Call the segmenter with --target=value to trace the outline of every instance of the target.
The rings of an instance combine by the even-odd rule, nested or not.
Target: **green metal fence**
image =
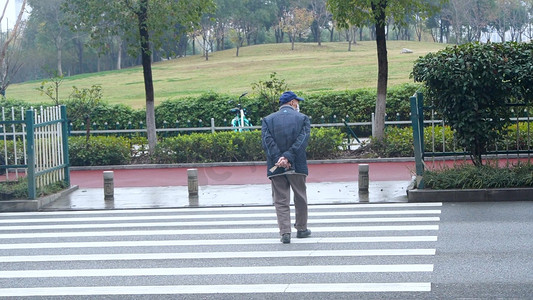
[[[4,163],[0,168],[4,180],[11,180],[13,176],[17,179],[25,175],[28,181],[28,199],[35,199],[37,195],[37,190],[61,181],[70,186],[70,179],[68,149],[68,124],[65,105],[46,108],[22,110],[18,111],[12,108],[9,112],[3,107],[0,122],[0,142],[2,146],[0,154]]]

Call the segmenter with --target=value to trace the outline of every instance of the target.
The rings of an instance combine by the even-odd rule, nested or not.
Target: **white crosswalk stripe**
[[[23,213],[0,213],[0,296],[20,297],[43,296],[91,296],[120,295],[127,299],[135,295],[270,294],[281,296],[314,293],[357,293],[431,292],[431,278],[438,234],[442,203],[390,203],[386,204],[319,205],[309,206],[309,227],[312,231],[311,238],[297,239],[294,234],[290,244],[285,245],[280,243],[273,207],[236,207],[101,211]]]

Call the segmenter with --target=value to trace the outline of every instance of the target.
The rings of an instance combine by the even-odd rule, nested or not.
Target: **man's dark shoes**
[[[298,231],[297,232],[297,238],[306,238],[310,236],[311,234],[311,230],[307,229],[306,230]]]
[[[281,242],[285,244],[286,244],[290,243],[291,235],[290,233],[286,233],[281,236]]]

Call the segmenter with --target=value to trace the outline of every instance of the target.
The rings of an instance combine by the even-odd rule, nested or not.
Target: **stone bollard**
[[[359,192],[368,192],[369,184],[369,165],[367,164],[359,164],[358,168],[359,172],[358,182],[359,184]]]
[[[193,196],[198,195],[198,170],[196,169],[189,169],[187,170],[188,184],[188,190],[189,196]]]
[[[112,171],[105,171],[103,172],[104,186],[104,200],[114,200],[114,172]]]

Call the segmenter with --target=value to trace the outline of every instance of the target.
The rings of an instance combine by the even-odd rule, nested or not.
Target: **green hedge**
[[[258,130],[246,132],[217,132],[212,134],[194,133],[165,139],[158,144],[154,158],[156,163],[192,163],[213,162],[262,161],[266,160],[261,144],[261,132]],[[327,128],[312,128],[309,144],[307,151],[309,159],[324,159],[336,157],[339,153],[342,146],[342,134],[339,129]]]
[[[466,189],[497,188],[529,187],[533,186],[533,165],[525,163],[499,168],[497,165],[489,162],[489,164],[477,167],[472,165],[462,165],[451,168],[445,168],[441,170],[428,170],[424,172],[424,180],[426,188],[435,189]]]
[[[91,137],[87,146],[85,137],[69,137],[69,154],[71,166],[80,166],[113,165],[127,164],[138,161],[140,157],[144,157],[151,162],[160,164],[183,163],[227,162],[248,161],[262,161],[266,160],[261,144],[261,131],[256,130],[245,132],[236,132],[232,131],[209,133],[192,133],[164,139],[159,142],[152,158],[147,156],[146,146],[147,142],[145,138],[132,138],[107,136]],[[307,149],[308,159],[329,159],[337,157],[343,148],[343,135],[339,129],[331,128],[312,128],[309,144]]]
[[[414,157],[413,144],[414,146],[412,128],[410,127],[401,128],[390,126],[386,128],[385,138],[381,141],[372,140],[372,150],[377,156],[384,157]],[[488,149],[492,151],[499,150],[517,150],[517,143],[520,150],[525,150],[533,148],[533,142],[532,138],[533,132],[533,126],[525,122],[520,122],[518,126],[518,136],[517,133],[517,124],[509,125],[500,136],[502,137],[489,145]],[[445,142],[443,143],[443,126],[426,126],[424,132],[424,152],[462,152],[462,150],[454,138],[454,134],[452,130],[449,126],[444,126],[444,138]]]
[[[165,100],[155,107],[156,123],[157,128],[170,127],[175,127],[178,120],[178,127],[198,127],[200,118],[203,126],[210,126],[210,119],[214,117],[216,126],[230,126],[233,115],[228,111],[238,105],[238,96],[213,93],[207,93],[198,97],[189,97]],[[367,122],[371,120],[371,114],[375,111],[376,89],[357,89],[337,92],[298,93],[306,99],[301,104],[302,112],[311,117],[312,123],[321,123],[323,115],[325,122],[340,122],[348,116],[349,122]],[[103,101],[96,108],[91,115],[91,122],[97,123],[98,129],[103,129],[106,122],[109,129],[116,129],[118,121],[120,130],[127,128],[130,121],[132,128],[139,128],[140,122],[145,123],[145,109],[135,109],[123,104],[108,104]],[[405,84],[388,88],[387,107],[388,120],[395,120],[398,112],[403,120],[407,120],[410,112],[409,99],[421,86],[416,84]],[[241,98],[241,105],[246,108],[248,117],[253,125],[259,125],[262,117],[266,116],[272,112],[267,103],[253,94]],[[0,107],[25,107],[29,104],[21,101],[0,99]],[[78,110],[74,101],[64,101],[67,108],[67,116],[75,116],[74,111]],[[84,120],[70,119],[74,130],[85,130],[81,126]],[[51,106],[52,102],[33,104],[33,106]],[[365,134],[369,132],[370,128],[366,128]],[[337,120],[332,120],[335,115]]]
[[[396,127],[390,126],[386,128],[386,133],[384,139],[380,141],[372,140],[372,150],[379,157],[414,157],[414,149],[413,132],[411,127],[398,128]],[[443,141],[443,126],[438,126],[432,127],[430,126],[425,128],[424,132],[425,148],[425,152],[431,152],[454,151],[454,142],[452,130],[447,126],[444,127],[445,144]]]
[[[129,140],[125,138],[109,136],[100,136],[96,137],[91,137],[87,144],[85,137],[69,137],[69,158],[71,166],[85,166],[108,165],[121,165],[128,164],[132,161],[131,152],[131,145]]]
[[[0,140],[0,155],[2,156],[3,160],[5,163],[9,163],[11,165],[23,165],[24,163],[24,146],[22,140],[18,140],[16,143],[16,156],[15,154],[15,146],[13,141],[8,140],[4,142],[3,140]],[[3,157],[5,153],[4,152],[5,149],[7,149],[7,157]],[[15,161],[15,156],[18,159],[16,160]]]

